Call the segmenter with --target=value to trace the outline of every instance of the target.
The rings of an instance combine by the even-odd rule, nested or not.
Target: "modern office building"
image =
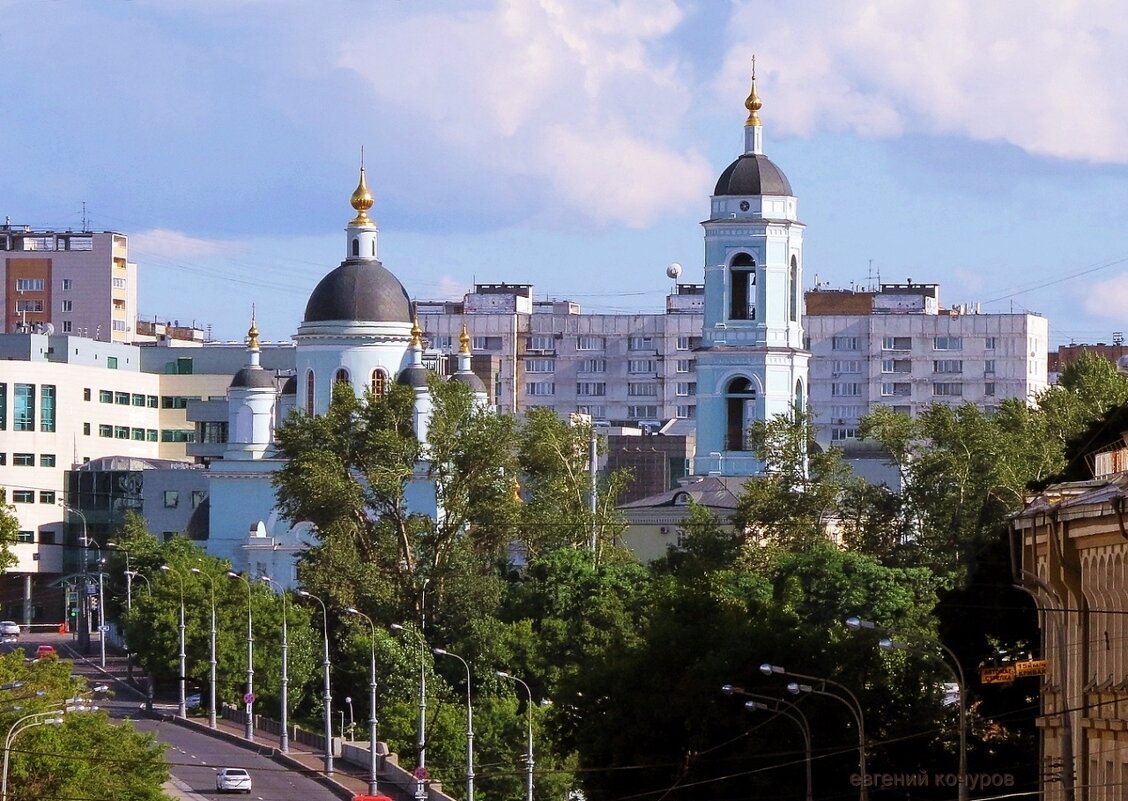
[[[0,229],[0,267],[4,271],[0,287],[0,301],[3,305],[3,332],[31,332],[70,334],[100,341],[126,343],[134,341],[137,312],[137,266],[129,261],[127,236],[114,232],[36,230],[28,226],[15,226],[6,222]]]
[[[1030,312],[984,314],[974,307],[945,307],[940,304],[939,285],[908,282],[901,284],[883,284],[872,290],[832,290],[819,287],[806,293],[806,331],[811,358],[810,379],[810,407],[821,444],[848,447],[857,440],[858,421],[866,412],[883,405],[914,416],[935,403],[960,404],[969,402],[985,409],[996,408],[1003,399],[1016,398],[1029,402],[1047,386],[1047,356],[1048,328],[1046,319]]]

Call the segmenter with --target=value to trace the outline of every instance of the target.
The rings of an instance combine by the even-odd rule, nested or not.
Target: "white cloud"
[[[1121,274],[1105,281],[1092,283],[1085,289],[1082,304],[1086,313],[1094,316],[1117,320],[1123,320],[1125,312],[1128,307],[1128,274]]]
[[[764,80],[765,118],[781,132],[807,136],[822,130],[844,130],[871,137],[894,137],[904,132],[965,136],[976,140],[1008,142],[1034,154],[1082,161],[1128,163],[1128,118],[1121,112],[1128,99],[1128,17],[1115,1],[1040,3],[1006,0],[988,3],[958,2],[936,3],[870,0],[852,3],[809,2],[788,6],[788,14],[765,14],[762,2],[745,2],[735,9],[732,30],[736,31],[720,91],[730,97],[734,86],[747,85],[748,57],[756,51]]]
[[[148,260],[158,260],[181,261],[200,258],[237,256],[247,251],[247,246],[242,242],[198,238],[185,233],[168,229],[152,229],[129,234],[129,245],[131,258],[135,260],[142,255]]]

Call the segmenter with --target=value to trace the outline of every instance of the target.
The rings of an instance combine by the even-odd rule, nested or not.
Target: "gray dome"
[[[789,181],[782,171],[763,154],[743,154],[723,172],[718,181],[713,196],[751,196],[756,195],[791,196],[792,190]]]
[[[428,384],[428,369],[421,365],[409,365],[400,372],[396,379],[397,384],[414,388],[425,388]]]
[[[474,372],[457,372],[451,376],[449,380],[464,384],[474,393],[486,393],[486,387],[480,378]]]
[[[348,320],[410,323],[413,318],[410,298],[397,278],[377,260],[350,260],[344,262],[321,280],[311,294],[304,315],[304,322]]]
[[[269,388],[273,389],[275,385],[273,373],[262,368],[244,367],[235,374],[229,386],[231,388]]]
[[[297,395],[297,381],[296,376],[289,376],[283,384],[281,391],[281,395]]]

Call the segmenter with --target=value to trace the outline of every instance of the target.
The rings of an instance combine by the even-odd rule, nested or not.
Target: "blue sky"
[[[978,303],[984,311],[1034,310],[1050,320],[1051,343],[1110,341],[1128,322],[1128,17],[1118,2],[1008,2],[621,0],[79,0],[64,2],[0,1],[8,25],[0,36],[0,67],[8,88],[0,129],[0,212],[14,223],[62,229],[83,224],[127,233],[140,271],[141,314],[207,325],[220,340],[242,337],[254,302],[265,339],[285,340],[297,329],[310,290],[341,258],[362,145],[381,232],[381,258],[416,299],[457,298],[475,282],[533,282],[538,297],[573,298],[587,311],[658,311],[670,286],[665,265],[681,262],[684,282],[703,280],[701,228],[716,177],[740,151],[751,54],[756,53],[767,154],[788,174],[807,227],[805,279],[843,288],[878,280],[940,283],[943,304]]]

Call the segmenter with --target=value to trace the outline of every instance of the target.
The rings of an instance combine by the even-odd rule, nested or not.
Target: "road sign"
[[[256,699],[255,693],[246,693],[243,697],[244,703],[249,705],[254,703]]]
[[[103,633],[109,632],[111,626],[107,625],[102,625],[100,626],[99,627],[99,631]]]
[[[1033,659],[1014,663],[1016,677],[1037,676],[1045,675],[1047,666],[1045,659]]]
[[[1010,683],[1014,681],[1015,677],[1015,669],[1013,664],[994,667],[980,667],[980,680],[982,684],[991,684]]]

